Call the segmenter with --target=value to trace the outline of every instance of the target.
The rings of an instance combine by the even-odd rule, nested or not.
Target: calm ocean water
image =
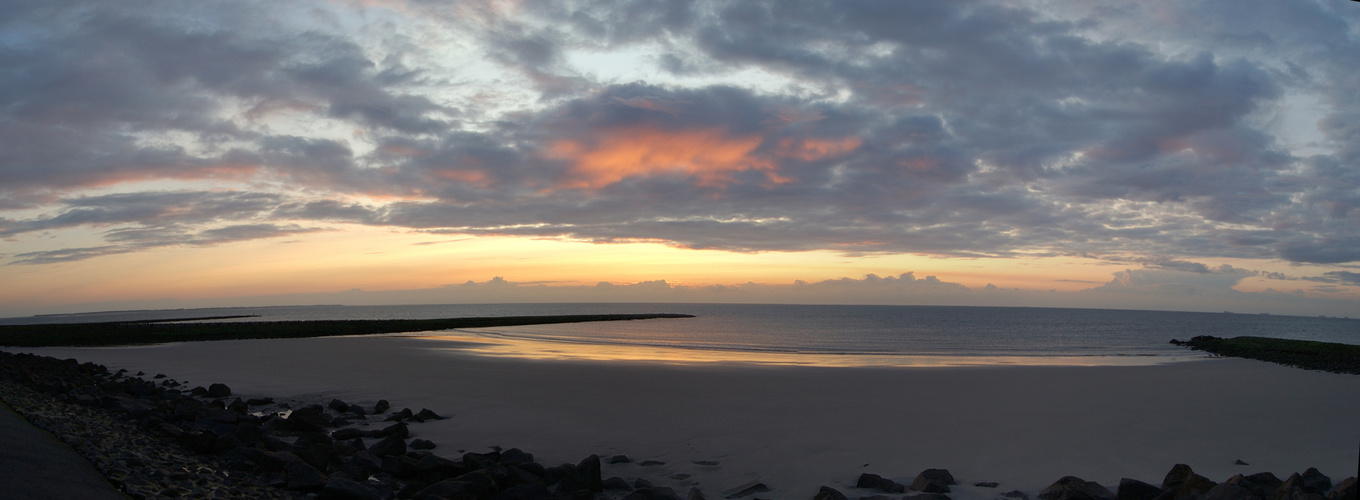
[[[1080,358],[1099,364],[1127,364],[1129,359],[1159,362],[1201,356],[1168,343],[1202,334],[1222,337],[1255,336],[1360,344],[1360,320],[1353,319],[1267,315],[1113,310],[981,307],[799,305],[674,304],[493,304],[485,305],[319,306],[132,311],[0,319],[0,324],[136,320],[248,314],[260,315],[247,321],[275,321],[329,319],[409,319],[455,317],[658,312],[694,314],[696,318],[509,327],[438,333],[434,337],[501,345],[488,355],[530,351],[612,359],[672,359],[698,356],[721,360],[757,359],[770,356],[838,360],[828,364],[918,364],[921,358],[1006,359],[1009,364],[1023,359]],[[917,359],[906,363],[881,360]]]

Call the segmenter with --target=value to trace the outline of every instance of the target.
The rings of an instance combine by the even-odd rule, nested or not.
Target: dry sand
[[[456,342],[390,336],[186,343],[134,348],[42,348],[30,352],[167,375],[193,385],[226,382],[236,393],[324,403],[333,397],[365,405],[387,398],[396,407],[429,408],[451,419],[413,425],[416,437],[433,440],[445,457],[496,446],[524,448],[546,465],[578,461],[591,453],[665,462],[663,466],[605,465],[604,476],[643,477],[683,492],[696,485],[713,499],[729,488],[757,479],[773,488],[767,498],[810,498],[822,484],[859,496],[851,487],[860,472],[872,472],[907,484],[923,468],[948,468],[961,483],[996,481],[1000,488],[955,487],[956,500],[987,500],[1014,488],[1033,495],[1063,475],[1075,475],[1113,488],[1122,476],[1157,483],[1175,463],[1188,463],[1198,472],[1219,481],[1238,473],[1270,471],[1281,477],[1313,466],[1337,480],[1355,475],[1360,431],[1360,376],[1313,372],[1242,359],[1210,359],[1149,366],[1034,366],[867,368],[623,362],[522,360],[473,355]]]

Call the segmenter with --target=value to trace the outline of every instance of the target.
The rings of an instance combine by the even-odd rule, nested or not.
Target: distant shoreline
[[[486,317],[428,319],[271,321],[249,322],[185,323],[191,321],[240,318],[249,316],[186,318],[88,323],[0,325],[0,346],[15,347],[104,347],[152,344],[172,342],[348,336],[507,326],[695,317],[687,314],[648,313],[644,314],[611,314]]]

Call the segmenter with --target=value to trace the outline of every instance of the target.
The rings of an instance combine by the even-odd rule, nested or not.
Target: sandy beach
[[[333,397],[366,405],[385,398],[396,407],[428,408],[451,418],[414,425],[415,436],[435,442],[446,457],[497,446],[524,448],[545,464],[576,462],[590,454],[660,461],[665,465],[605,464],[604,476],[641,477],[683,492],[696,485],[712,498],[753,479],[772,487],[771,498],[810,498],[822,484],[856,495],[853,481],[864,471],[907,483],[925,468],[948,468],[961,484],[950,496],[963,500],[992,498],[1015,488],[1033,495],[1063,475],[1075,475],[1113,488],[1123,476],[1158,484],[1173,464],[1185,463],[1217,482],[1239,473],[1270,471],[1281,477],[1314,466],[1335,480],[1356,475],[1360,377],[1308,371],[1242,359],[1209,359],[1148,366],[1025,366],[864,368],[668,362],[528,360],[471,354],[464,344],[404,336],[183,343],[131,348],[41,348],[22,351],[169,376],[192,385],[225,382],[237,393],[323,403]],[[979,481],[999,482],[997,489],[966,486]]]

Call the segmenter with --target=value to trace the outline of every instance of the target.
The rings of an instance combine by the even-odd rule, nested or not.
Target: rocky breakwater
[[[452,460],[432,453],[433,442],[414,438],[413,425],[441,417],[430,409],[393,411],[385,400],[368,408],[339,401],[291,408],[267,398],[243,399],[221,384],[183,389],[186,385],[162,375],[128,374],[126,370],[112,372],[100,365],[33,355],[0,352],[0,392],[8,405],[36,425],[50,431],[90,460],[115,486],[133,498],[307,498],[360,500],[396,498],[431,499],[590,499],[602,494],[600,459],[593,455],[577,463],[548,467],[535,462],[532,455],[516,449],[467,454]]]
[[[1114,492],[1098,483],[1071,476],[1063,477],[1036,495],[1039,500],[1357,500],[1357,479],[1352,477],[1334,484],[1331,479],[1314,468],[1293,474],[1283,481],[1269,471],[1248,475],[1238,474],[1220,483],[1195,473],[1187,464],[1177,464],[1168,473],[1159,486],[1128,478],[1121,479]],[[950,486],[958,485],[950,472],[943,469],[927,469],[916,476],[909,486],[875,474],[864,473],[859,476],[855,489],[868,494],[857,496],[861,500],[949,500]],[[814,495],[813,500],[849,500],[847,495],[829,486],[824,486]],[[1028,494],[1017,489],[995,495],[998,500],[1030,500]],[[978,488],[997,488],[1000,484],[993,482],[977,482],[972,485]]]

